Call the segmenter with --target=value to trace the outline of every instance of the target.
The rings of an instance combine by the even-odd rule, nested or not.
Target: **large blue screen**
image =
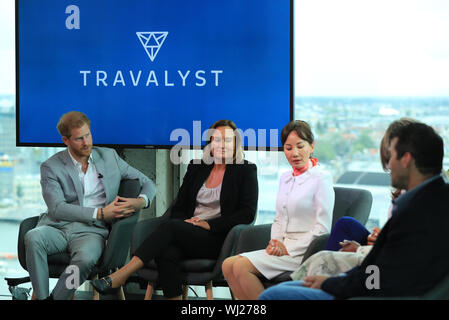
[[[245,139],[245,147],[272,146],[279,142],[268,138],[270,129],[280,130],[292,117],[292,61],[291,12],[292,0],[88,0],[17,0],[17,145],[54,145],[62,141],[55,127],[60,116],[67,111],[76,110],[86,113],[91,120],[94,144],[136,147],[169,147],[180,143],[180,138],[174,133],[184,130],[190,134],[189,146],[200,145],[193,137],[207,128],[218,119],[232,119],[242,131],[267,132],[266,141]]]

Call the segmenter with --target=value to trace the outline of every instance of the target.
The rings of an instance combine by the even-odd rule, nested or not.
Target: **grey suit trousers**
[[[83,232],[76,232],[77,228],[77,223],[69,223],[60,228],[46,225],[39,226],[27,232],[25,236],[26,260],[34,292],[35,298],[40,299],[46,299],[49,295],[49,272],[47,260],[47,256],[57,253],[69,252],[71,257],[70,264],[61,275],[52,293],[54,300],[68,300],[82,283],[88,278],[90,273],[100,258],[103,250],[105,241],[104,237],[97,233]]]

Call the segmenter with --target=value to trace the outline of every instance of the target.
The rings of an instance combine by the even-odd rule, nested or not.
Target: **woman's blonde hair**
[[[244,159],[244,155],[242,143],[242,139],[240,131],[236,126],[234,122],[230,120],[218,120],[208,129],[205,148],[204,146],[203,151],[203,161],[211,165],[214,161],[211,148],[212,137],[215,130],[220,127],[229,127],[233,130],[234,136],[234,150],[233,154],[232,163],[242,163]]]

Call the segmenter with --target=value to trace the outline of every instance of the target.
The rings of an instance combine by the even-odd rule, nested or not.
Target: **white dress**
[[[264,249],[240,254],[249,259],[259,272],[269,280],[284,272],[297,270],[302,261],[303,256],[311,241],[319,236],[330,232],[335,195],[331,175],[316,165],[300,175],[295,177],[291,172],[286,172],[281,176],[276,205],[276,215],[271,230],[271,239],[276,239],[284,243],[289,255],[279,256],[268,255]]]

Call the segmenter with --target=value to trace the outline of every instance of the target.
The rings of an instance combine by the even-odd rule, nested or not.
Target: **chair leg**
[[[100,298],[99,291],[98,293],[92,285],[93,294],[93,298],[91,299],[96,300],[100,300]],[[98,274],[94,276],[93,279],[93,280],[97,280],[98,278]]]
[[[189,285],[185,285],[183,288],[182,300],[188,300],[188,295]]]
[[[234,295],[230,287],[229,290],[231,297],[232,300],[237,300]]]
[[[120,300],[126,300],[124,292],[124,286],[120,286],[119,295]]]
[[[147,287],[144,300],[151,300],[154,289],[154,284],[150,282],[149,282],[147,286]]]
[[[213,300],[213,294],[212,285],[212,281],[210,281],[206,283],[205,287],[207,300]]]
[[[121,300],[126,300],[124,292],[124,287],[126,283],[123,285],[121,285],[118,293],[120,301]],[[116,269],[116,271],[120,269],[118,266]]]

